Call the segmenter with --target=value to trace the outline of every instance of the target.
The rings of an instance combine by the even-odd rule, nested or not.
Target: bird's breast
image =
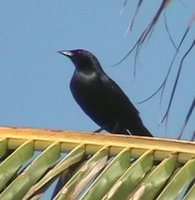
[[[99,116],[99,110],[103,110],[103,98],[100,97],[102,96],[101,93],[100,86],[97,74],[85,74],[75,73],[71,79],[70,88],[73,96],[76,101],[84,111],[84,112],[92,118],[94,119],[98,118],[98,119],[102,117],[103,116]],[[98,113],[97,111],[98,109]]]
[[[98,78],[96,73],[90,73],[86,74],[82,73],[74,73],[74,74],[71,80],[70,85],[70,86],[72,93],[78,92],[81,96],[83,92],[84,93],[88,91],[88,92],[92,92],[96,90],[98,85]]]

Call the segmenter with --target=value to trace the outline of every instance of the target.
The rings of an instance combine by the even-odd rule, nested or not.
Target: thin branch
[[[143,103],[147,101],[153,97],[162,89],[163,91],[161,95],[161,99],[162,98],[164,91],[165,86],[169,76],[175,60],[181,46],[182,45],[185,38],[189,30],[189,26],[188,26],[180,42],[178,47],[177,48],[172,60],[166,75],[162,83],[156,91],[151,95],[145,99],[139,102],[139,103]]]
[[[173,88],[169,102],[167,109],[163,118],[161,122],[162,123],[166,117],[168,117],[169,112],[171,107],[172,101],[175,93],[179,78],[181,73],[181,68],[182,70],[183,63],[186,57],[190,52],[194,46],[195,44],[195,40],[194,40],[191,45],[190,47],[182,58],[180,63],[176,78],[174,84]]]
[[[133,51],[136,47],[139,49],[140,49],[142,45],[148,36],[152,31],[155,25],[160,17],[162,12],[166,6],[167,6],[169,2],[170,4],[170,0],[163,0],[160,6],[152,20],[142,33],[135,44],[134,45],[129,51],[119,62],[114,65],[115,66],[123,62]]]
[[[195,107],[195,96],[193,100],[193,101],[189,109],[186,117],[182,128],[178,137],[179,141],[180,140],[186,126],[188,122],[193,111]],[[194,137],[194,134],[191,139],[192,141]]]
[[[177,50],[177,46],[174,41],[172,35],[170,34],[170,30],[169,29],[167,20],[166,15],[165,13],[164,15],[164,20],[165,28],[167,32],[169,38],[171,42],[171,43],[176,50]]]
[[[143,1],[144,0],[139,0],[138,4],[137,5],[136,10],[134,14],[133,18],[127,29],[126,34],[127,34],[132,31],[134,23],[140,9],[141,5]]]

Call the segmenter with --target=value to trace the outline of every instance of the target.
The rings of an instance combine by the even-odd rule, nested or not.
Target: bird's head
[[[90,52],[86,50],[81,49],[78,49],[74,50],[61,50],[57,52],[65,56],[69,57],[74,64],[77,70],[87,71],[94,70],[100,70],[102,71],[101,65],[100,64],[96,57]]]

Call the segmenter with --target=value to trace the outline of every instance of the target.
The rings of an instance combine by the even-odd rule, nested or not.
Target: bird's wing
[[[103,91],[101,92],[104,94],[106,94],[106,101],[110,104],[108,105],[113,106],[113,109],[120,109],[121,112],[123,113],[123,112],[127,113],[128,112],[133,116],[139,116],[139,112],[131,102],[129,99],[119,86],[111,79],[106,75],[105,74],[100,76],[101,81],[101,87]]]

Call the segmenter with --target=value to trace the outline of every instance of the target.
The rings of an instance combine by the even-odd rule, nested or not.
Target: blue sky
[[[74,68],[70,60],[57,54],[57,50],[82,48],[92,51],[98,58],[107,74],[118,83],[138,109],[147,128],[156,136],[173,138],[177,136],[182,126],[185,116],[195,94],[194,79],[195,70],[194,66],[195,62],[194,49],[185,61],[183,71],[169,119],[167,131],[163,125],[159,128],[159,95],[144,104],[138,105],[137,102],[149,96],[161,83],[167,71],[175,51],[165,30],[163,15],[155,28],[151,37],[143,46],[138,62],[136,80],[133,75],[134,54],[130,56],[126,61],[115,67],[113,65],[121,59],[133,45],[141,32],[149,22],[160,2],[155,1],[149,3],[145,1],[136,20],[133,31],[125,36],[126,30],[135,10],[136,1],[130,1],[121,16],[120,13],[123,1],[107,1],[103,0],[95,1],[86,0],[68,1],[31,1],[7,0],[1,2],[0,11],[1,24],[0,39],[0,68],[1,72],[0,87],[0,126],[16,126],[73,130],[93,131],[99,127],[91,119],[87,117],[73,99],[69,89],[69,84]],[[177,45],[181,39],[195,7],[195,1],[190,0],[172,1],[166,11],[169,29]],[[193,26],[186,40],[180,51],[171,74],[173,78],[181,58],[190,45],[194,37],[195,29]],[[188,140],[194,129],[195,114],[193,114],[183,137]],[[164,112],[167,104],[173,79],[170,79],[163,101],[162,111]]]

